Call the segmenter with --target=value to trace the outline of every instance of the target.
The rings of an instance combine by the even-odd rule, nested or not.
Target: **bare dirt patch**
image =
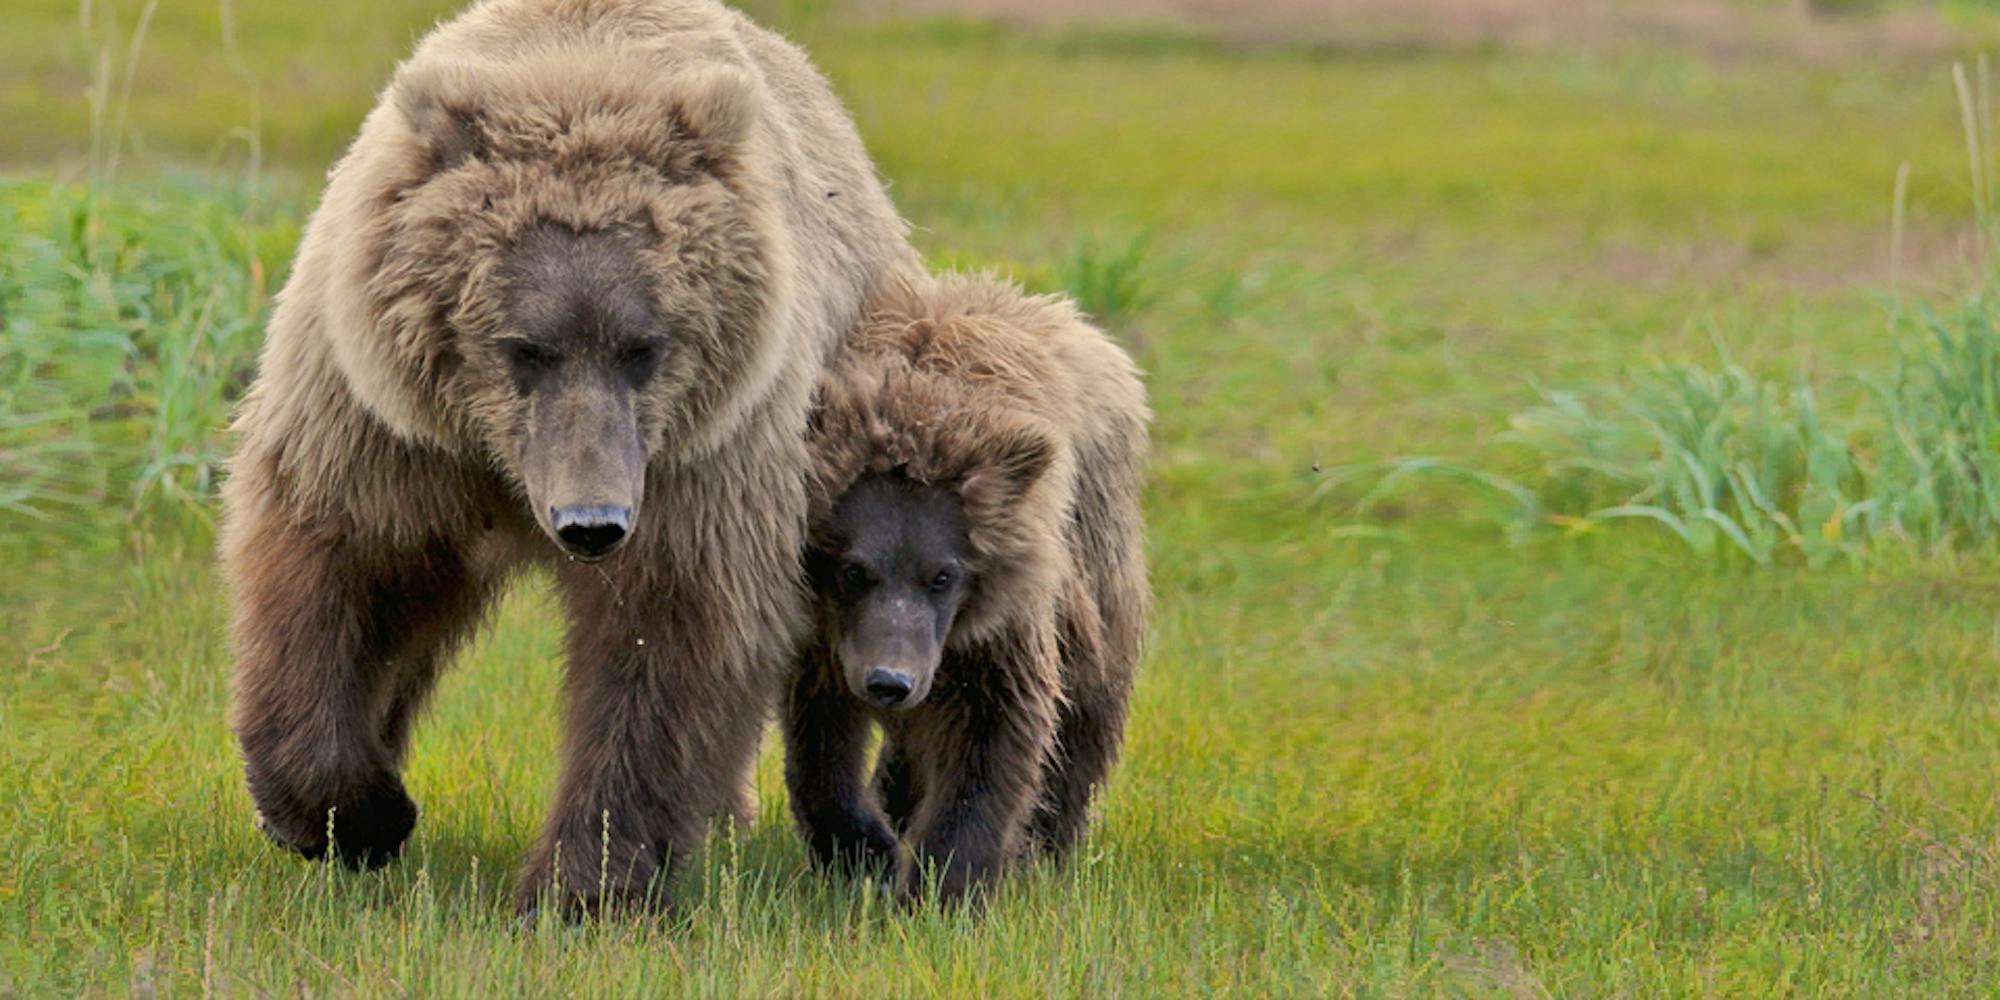
[[[885,14],[958,15],[1030,27],[1116,26],[1181,29],[1246,44],[1286,44],[1359,51],[1507,49],[1541,51],[1659,46],[1691,48],[1723,59],[1784,55],[1827,64],[1860,56],[1934,59],[1965,44],[1956,31],[1934,9],[1902,8],[1871,14],[1835,13],[1801,0],[1759,7],[1725,0],[1676,0],[1670,3],[1643,3],[1632,0],[858,0],[861,9]]]

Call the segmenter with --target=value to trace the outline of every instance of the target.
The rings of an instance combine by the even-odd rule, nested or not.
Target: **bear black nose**
[[[628,533],[630,521],[630,509],[622,506],[600,505],[579,505],[552,509],[551,522],[560,541],[569,552],[584,559],[597,559],[606,556],[620,545]]]
[[[914,679],[907,673],[878,667],[870,670],[865,679],[865,688],[870,698],[883,707],[894,707],[901,704],[911,693],[914,687]]]

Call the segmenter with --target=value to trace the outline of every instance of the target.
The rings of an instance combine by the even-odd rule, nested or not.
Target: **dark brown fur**
[[[918,706],[892,711],[872,709],[856,699],[843,679],[828,600],[822,595],[819,630],[799,663],[786,704],[787,774],[794,816],[822,862],[897,861],[899,892],[913,898],[933,870],[942,896],[954,899],[990,882],[1031,843],[1058,855],[1070,847],[1088,826],[1091,799],[1117,757],[1149,603],[1138,506],[1148,412],[1130,359],[1061,300],[1033,297],[991,279],[943,277],[886,294],[823,379],[813,430],[812,532],[820,538],[843,495],[864,475],[892,474],[953,492],[961,499],[970,543],[970,590],[951,627],[932,691]],[[872,783],[862,777],[869,722],[880,723],[885,736]]]

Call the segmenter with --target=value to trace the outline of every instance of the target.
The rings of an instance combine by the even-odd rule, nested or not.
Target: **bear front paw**
[[[259,802],[257,826],[271,841],[312,861],[326,858],[330,825],[332,853],[347,866],[360,871],[380,868],[398,856],[417,823],[418,808],[395,775],[383,773],[361,785],[358,790],[327,806],[307,806],[293,801]],[[264,800],[286,798],[278,796],[259,796]]]
[[[351,868],[369,870],[379,868],[397,857],[413,831],[418,817],[418,808],[395,776],[388,775],[368,786],[356,800],[334,810],[332,826],[336,856]]]

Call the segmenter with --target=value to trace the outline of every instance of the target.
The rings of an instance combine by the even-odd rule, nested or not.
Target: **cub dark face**
[[[618,548],[632,531],[641,501],[648,455],[644,394],[672,348],[640,262],[645,243],[640,233],[617,230],[580,231],[546,223],[528,230],[508,252],[502,267],[506,288],[506,331],[487,345],[486,368],[504,389],[515,428],[516,470],[541,528],[570,554],[588,561],[603,558]]]
[[[808,572],[848,688],[857,698],[881,708],[906,709],[921,703],[930,690],[954,620],[971,582],[967,577],[968,532],[961,501],[954,492],[891,474],[873,474],[858,480],[834,506],[830,523],[807,554]]]

